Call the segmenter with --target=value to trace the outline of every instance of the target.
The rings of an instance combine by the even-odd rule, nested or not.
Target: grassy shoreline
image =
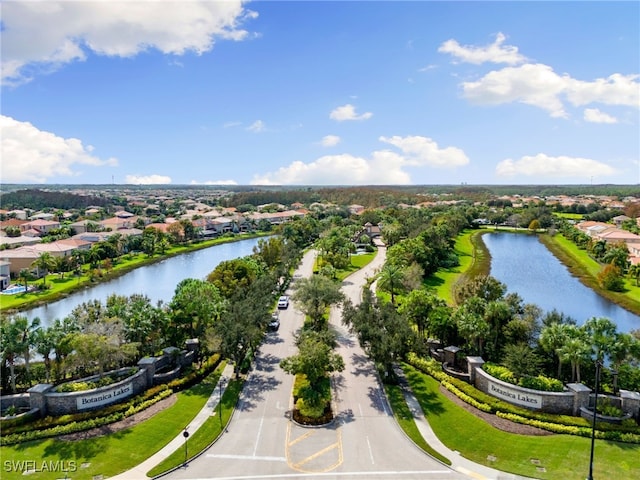
[[[46,281],[49,288],[44,291],[37,291],[9,296],[0,296],[0,313],[4,315],[12,315],[28,309],[35,308],[54,302],[73,293],[119,277],[137,268],[154,264],[168,258],[222,244],[271,235],[269,233],[255,233],[251,234],[241,234],[231,237],[218,238],[192,244],[175,246],[167,250],[164,254],[151,257],[141,253],[119,258],[117,263],[109,271],[103,270],[103,275],[96,281],[90,279],[89,272],[85,272],[80,276],[68,276],[62,279],[55,274],[48,274]],[[41,279],[30,283],[32,285],[39,284]]]

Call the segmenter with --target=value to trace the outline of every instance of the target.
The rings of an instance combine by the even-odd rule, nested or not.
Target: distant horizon
[[[640,184],[640,1],[590,2],[295,1],[191,0],[187,3],[93,0],[12,1],[2,2],[0,152],[2,156],[1,182],[13,184],[310,186],[423,185],[622,185]]]

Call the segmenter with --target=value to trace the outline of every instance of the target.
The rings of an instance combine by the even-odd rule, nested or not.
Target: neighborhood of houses
[[[241,213],[234,208],[215,207],[193,198],[179,200],[162,191],[149,191],[146,196],[127,196],[127,209],[144,212],[145,216],[132,213],[121,206],[115,208],[113,215],[108,217],[102,207],[95,206],[84,209],[79,220],[72,223],[64,222],[75,233],[70,237],[51,242],[43,242],[41,238],[63,226],[59,220],[74,218],[71,212],[44,213],[27,210],[0,210],[0,217],[6,220],[0,221],[0,290],[5,290],[23,269],[32,269],[33,262],[45,251],[55,257],[71,256],[75,250],[89,250],[94,243],[106,240],[115,233],[124,236],[141,236],[145,228],[154,228],[164,233],[170,232],[172,223],[188,220],[201,238],[212,238],[229,232],[240,233],[254,230],[264,221],[273,226],[288,222],[297,217],[303,217],[311,211],[338,207],[332,204],[314,203],[305,207],[302,203],[293,203],[287,206],[276,204],[258,206],[255,211]],[[621,228],[622,224],[632,219],[625,215],[620,215],[613,218],[610,223],[583,221],[574,226],[596,241],[627,244],[630,264],[640,263],[640,236]],[[594,202],[611,210],[622,210],[627,204],[639,201],[635,198],[619,199],[601,196],[570,196],[562,195],[543,198],[515,195],[499,197],[499,200],[509,201],[514,208],[543,201],[547,205],[586,205]],[[152,222],[153,212],[159,209],[158,201],[165,204],[180,203],[180,214],[175,218],[166,217],[162,223]],[[398,204],[397,208],[427,208],[436,205],[460,203],[447,195],[434,195],[429,200],[416,204]],[[365,233],[371,238],[381,236],[380,227],[367,224],[358,236]],[[363,205],[353,204],[345,207],[352,215],[361,215],[366,209]],[[214,199],[223,196],[225,192],[207,192]],[[93,192],[75,192],[86,195]],[[13,231],[12,235],[6,234],[9,229]]]

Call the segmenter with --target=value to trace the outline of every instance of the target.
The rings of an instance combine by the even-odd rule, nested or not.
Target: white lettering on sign
[[[116,402],[129,396],[133,393],[133,383],[128,383],[109,390],[104,390],[96,394],[82,396],[77,398],[77,409],[80,410],[91,408]]]
[[[538,409],[542,408],[542,396],[523,392],[490,382],[488,383],[489,389],[489,393],[510,403],[532,408]]]

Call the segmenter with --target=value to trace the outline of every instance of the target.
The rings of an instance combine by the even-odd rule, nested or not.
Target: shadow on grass
[[[427,382],[428,379],[426,375],[416,370],[409,366],[403,368],[409,385],[408,385],[420,404],[426,416],[433,415],[439,415],[444,414],[446,410],[443,405],[442,401],[439,397],[437,392],[430,388]]]
[[[433,288],[438,287],[444,284],[445,283],[444,279],[438,277],[432,276],[431,276],[422,281],[424,286]]]
[[[111,441],[121,439],[127,434],[126,430],[109,435],[109,438],[104,437],[100,437],[79,441],[65,441],[55,440],[45,447],[43,451],[43,457],[50,457],[64,461],[68,460],[87,461],[106,451]]]

